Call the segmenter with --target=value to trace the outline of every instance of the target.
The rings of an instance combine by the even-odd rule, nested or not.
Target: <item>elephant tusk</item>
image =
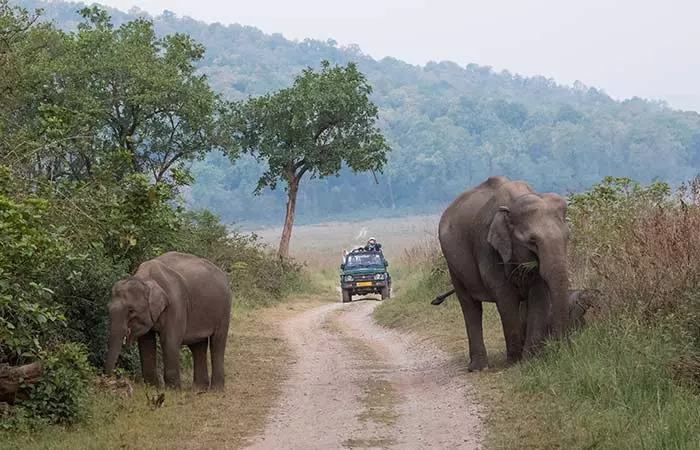
[[[127,327],[127,331],[124,337],[123,342],[124,345],[132,343],[131,342],[131,329]]]

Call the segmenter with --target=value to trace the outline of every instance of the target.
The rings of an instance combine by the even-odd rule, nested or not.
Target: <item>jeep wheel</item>
[[[385,287],[381,289],[381,299],[383,300],[389,298],[390,298],[390,289],[387,287]]]
[[[347,303],[351,301],[351,295],[349,291],[344,289],[342,291],[342,303]]]

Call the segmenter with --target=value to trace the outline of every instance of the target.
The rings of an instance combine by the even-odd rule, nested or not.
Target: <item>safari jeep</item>
[[[356,250],[347,254],[340,266],[341,272],[340,280],[343,303],[350,302],[353,295],[363,295],[373,293],[380,294],[382,299],[390,298],[391,288],[391,278],[387,270],[388,262],[384,257],[382,251],[368,251]]]

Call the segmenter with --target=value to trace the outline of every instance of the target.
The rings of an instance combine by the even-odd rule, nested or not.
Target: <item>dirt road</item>
[[[409,336],[381,328],[374,323],[370,313],[380,303],[371,299],[344,304],[339,303],[320,306],[295,316],[281,324],[284,336],[295,353],[293,370],[286,383],[280,404],[273,412],[263,434],[252,440],[249,449],[427,449],[477,449],[481,447],[480,429],[481,423],[477,408],[469,399],[469,387],[459,367],[434,348]]]

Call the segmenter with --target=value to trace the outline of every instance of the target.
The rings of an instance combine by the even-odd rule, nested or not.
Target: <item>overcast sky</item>
[[[472,62],[527,75],[542,74],[567,85],[579,80],[588,85],[602,88],[617,99],[638,96],[664,99],[675,107],[700,109],[700,0],[520,0],[357,0],[340,2],[331,0],[264,0],[242,1],[202,0],[107,0],[99,2],[124,10],[136,6],[156,16],[166,9],[207,22],[238,23],[257,27],[268,33],[278,32],[291,39],[316,38],[322,39],[333,38],[341,44],[357,43],[367,55],[377,58],[392,56],[414,64],[422,64],[431,60],[452,60],[463,66]]]

